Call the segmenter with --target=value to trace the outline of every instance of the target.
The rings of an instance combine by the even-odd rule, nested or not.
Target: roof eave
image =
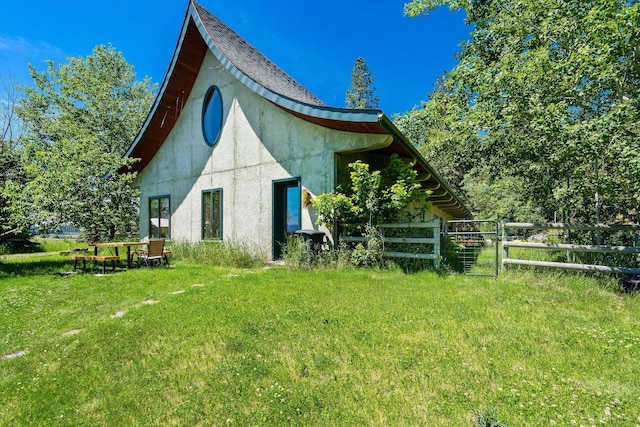
[[[430,174],[433,179],[437,181],[444,190],[451,196],[453,201],[460,207],[460,211],[464,213],[464,217],[468,218],[472,217],[471,211],[449,186],[446,182],[429,164],[414,146],[386,115],[382,115],[380,119],[380,125],[396,139],[411,155],[421,166],[426,172]]]
[[[174,50],[171,62],[165,75],[159,91],[143,125],[125,154],[124,157],[130,157],[136,147],[140,141],[153,118],[161,103],[171,77],[178,61],[180,51],[187,32],[189,20],[192,14],[193,5],[190,1],[190,6],[185,14],[185,16],[178,41]]]

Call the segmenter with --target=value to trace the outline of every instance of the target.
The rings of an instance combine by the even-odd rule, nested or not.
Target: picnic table
[[[83,268],[86,268],[86,261],[93,261],[95,266],[98,262],[102,262],[102,273],[105,274],[106,266],[106,261],[111,261],[115,272],[116,264],[120,259],[119,248],[126,247],[127,268],[131,268],[133,258],[132,247],[147,246],[151,243],[148,241],[131,241],[129,242],[115,242],[93,243],[89,243],[88,246],[93,248],[93,255],[72,255],[71,257],[74,261],[74,271],[76,270],[78,261],[83,261]],[[168,256],[172,254],[170,250],[162,250],[160,256],[168,266]],[[107,248],[110,254],[99,254],[100,248]],[[147,251],[143,251],[138,255],[146,254],[148,255]]]
[[[93,243],[89,243],[88,246],[94,248],[94,256],[97,257],[98,255],[99,248],[107,248],[115,252],[115,256],[119,257],[118,248],[126,247],[127,263],[127,268],[131,268],[132,256],[131,247],[145,246],[149,244],[149,242],[131,241],[133,242],[115,242]]]

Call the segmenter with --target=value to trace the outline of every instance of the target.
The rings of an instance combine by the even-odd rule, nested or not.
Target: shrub
[[[371,225],[367,225],[364,236],[367,240],[363,243],[358,243],[351,253],[350,260],[351,260],[351,264],[357,267],[382,267],[384,263],[383,259],[384,247],[382,237],[378,229]]]
[[[350,265],[349,254],[344,246],[335,247],[329,243],[324,243],[319,251],[313,251],[309,252],[306,241],[298,236],[288,239],[286,244],[282,248],[282,259],[288,268],[294,270],[308,270],[314,268],[324,268],[331,267],[339,269],[344,267]]]
[[[359,160],[348,165],[350,169],[350,183],[344,192],[341,188],[328,193],[318,195],[312,202],[318,216],[317,223],[359,224],[377,224],[397,220],[404,214],[411,202],[416,201],[422,196],[419,191],[420,185],[417,181],[417,172],[412,169],[413,164],[405,162],[394,153],[385,169],[381,171],[370,171],[370,166]]]

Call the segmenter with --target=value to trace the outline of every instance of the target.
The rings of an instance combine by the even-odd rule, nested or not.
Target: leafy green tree
[[[504,219],[530,221],[543,219],[537,206],[530,201],[522,191],[522,181],[516,177],[496,176],[488,166],[484,166],[482,136],[476,132],[474,127],[466,118],[465,105],[456,97],[456,93],[448,88],[448,74],[444,73],[437,81],[428,101],[408,112],[394,117],[395,125],[416,144],[420,152],[441,175],[455,192],[461,196],[477,217],[489,219],[498,218]]]
[[[464,105],[457,100],[454,93],[445,86],[449,75],[445,72],[436,82],[427,102],[402,115],[395,115],[393,119],[395,124],[412,142],[423,156],[438,172],[444,178],[454,191],[464,197],[462,182],[468,172],[477,165],[477,156],[476,143],[477,137],[464,118]]]
[[[26,184],[14,181],[8,181],[4,193],[11,201],[12,218],[25,228],[34,224],[55,227],[60,224],[72,224],[84,228],[90,239],[113,238],[117,232],[124,232],[136,221],[138,200],[136,192],[130,185],[134,177],[131,173],[117,174],[117,170],[134,162],[123,156],[146,116],[152,101],[154,89],[147,78],[136,82],[132,66],[113,47],[101,45],[94,48],[92,54],[86,57],[69,58],[68,63],[57,66],[50,60],[46,72],[38,72],[33,66],[29,66],[35,86],[26,88],[18,112],[25,126],[22,147],[22,160],[27,178]]]
[[[0,235],[9,230],[14,229],[15,225],[10,218],[9,207],[8,200],[4,197],[2,189],[5,187],[5,182],[9,180],[24,183],[24,174],[22,170],[18,151],[21,133],[21,123],[17,116],[16,109],[19,97],[18,91],[14,80],[12,79],[6,82],[0,77]],[[11,234],[5,234],[6,237]]]
[[[540,207],[536,205],[522,192],[523,184],[522,180],[514,176],[495,177],[489,167],[482,167],[470,169],[462,183],[463,189],[470,199],[470,207],[477,217],[481,219],[504,219],[521,222],[544,222],[545,218]]]
[[[455,119],[472,125],[467,136],[477,135],[478,139],[468,138],[463,143],[473,142],[479,154],[478,166],[484,171],[479,176],[504,182],[518,183],[523,200],[530,203],[549,220],[557,212],[563,212],[568,219],[593,222],[595,218],[594,198],[597,193],[602,201],[601,219],[610,221],[636,216],[640,202],[640,135],[636,124],[640,119],[640,7],[637,1],[600,0],[596,1],[568,0],[508,0],[497,2],[478,0],[415,0],[404,6],[410,16],[426,15],[437,7],[447,5],[453,10],[466,10],[468,24],[472,25],[471,39],[463,44],[458,63],[447,79],[447,87],[464,106],[463,113]]]
[[[371,73],[366,62],[362,57],[358,57],[355,62],[352,72],[352,82],[351,86],[346,92],[346,107],[354,109],[378,109],[379,98],[375,94],[376,89],[373,85],[375,78]]]
[[[348,187],[344,190],[340,188],[317,196],[313,201],[313,205],[316,210],[318,224],[337,224],[350,225],[360,229],[366,224],[375,227],[384,222],[399,220],[412,201],[416,201],[420,196],[420,185],[417,181],[417,172],[412,169],[412,165],[404,162],[401,158],[393,154],[388,165],[382,170],[370,171],[369,165],[359,160],[349,164],[350,171],[350,182]]]
[[[370,171],[369,165],[359,160],[349,164],[350,171],[350,183],[346,189],[339,188],[330,192],[318,195],[312,202],[316,211],[318,224],[337,225],[346,233],[357,232],[366,237],[366,242],[357,244],[351,253],[350,260],[355,266],[380,266],[383,261],[383,246],[379,229],[380,224],[408,218],[411,203],[420,200],[420,185],[417,181],[417,173],[410,163],[406,163],[397,155],[393,153],[387,166],[382,170]]]

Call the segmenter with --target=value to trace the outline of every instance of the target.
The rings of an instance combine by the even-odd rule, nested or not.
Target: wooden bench
[[[83,265],[83,269],[86,269],[86,261],[88,260],[94,262],[94,266],[98,261],[102,261],[102,274],[106,274],[106,262],[111,260],[114,272],[116,268],[116,262],[120,260],[119,256],[109,256],[87,255],[74,255],[70,257],[74,260],[74,267],[73,271],[76,271],[78,261],[82,259]]]

